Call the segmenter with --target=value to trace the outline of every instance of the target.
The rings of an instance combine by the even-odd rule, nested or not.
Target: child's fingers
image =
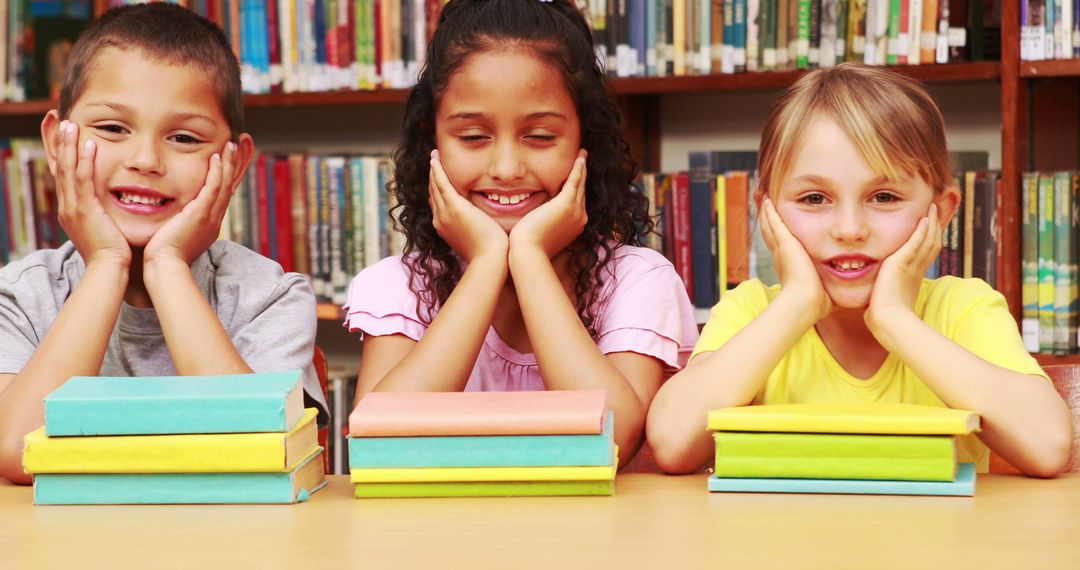
[[[758,221],[760,226],[763,239],[769,251],[775,254],[777,250],[776,238],[774,234],[768,217],[765,212],[764,200],[758,217]]]
[[[453,200],[457,194],[456,190],[442,167],[440,158],[437,150],[432,152],[432,162],[431,160],[432,171],[431,180],[432,178],[436,190],[437,200],[441,200],[440,206],[445,207],[448,201]]]
[[[78,161],[74,173],[74,186],[78,199],[91,200],[95,200],[96,198],[93,180],[93,170],[94,160],[96,153],[96,145],[93,141],[87,140],[78,148]],[[77,137],[72,141],[77,143]]]
[[[923,251],[923,244],[929,240],[928,230],[929,220],[925,217],[920,219],[914,231],[905,243],[895,252],[889,257],[895,257],[896,260],[906,265],[912,265],[916,263]]]
[[[937,209],[936,205],[931,205],[930,210],[927,216],[927,232],[920,247],[917,255],[917,259],[921,266],[923,264],[929,265],[940,251],[941,233],[940,223],[937,216]]]
[[[77,200],[77,191],[75,173],[78,160],[78,152],[76,126],[68,121],[61,121],[58,135],[59,141],[56,161],[56,172],[59,207],[74,207]]]
[[[212,209],[212,213],[217,219],[222,218],[232,196],[232,183],[236,166],[236,146],[233,142],[228,142],[223,151],[221,157],[221,181],[219,190],[216,194]]]
[[[205,183],[197,195],[189,204],[193,209],[198,209],[208,213],[213,211],[214,204],[219,193],[222,179],[222,160],[219,153],[214,153],[210,158],[210,163]]]
[[[436,180],[436,161],[432,159],[429,171],[429,202],[432,206],[433,214],[437,213],[445,208],[445,200],[441,193]]]
[[[767,220],[777,248],[783,247],[786,244],[790,245],[790,241],[795,241],[794,237],[787,228],[771,200],[766,199],[764,205],[765,215]]]

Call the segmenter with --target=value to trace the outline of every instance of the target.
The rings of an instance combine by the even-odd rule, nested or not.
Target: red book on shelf
[[[274,163],[273,170],[275,194],[276,234],[278,260],[284,271],[290,272],[296,271],[292,239],[292,208],[291,199],[292,193],[289,163],[285,157],[279,157]]]
[[[280,70],[281,66],[279,22],[277,11],[278,9],[277,0],[266,0],[268,56],[271,70],[269,78],[271,93],[279,93],[282,89],[282,75]]]
[[[693,271],[691,237],[689,173],[681,172],[672,175],[673,230],[674,236],[675,266],[676,270],[683,282],[689,296],[693,299]]]
[[[268,160],[266,155],[260,154],[256,162],[256,192],[258,228],[258,252],[265,256],[270,257],[269,219],[268,172]]]

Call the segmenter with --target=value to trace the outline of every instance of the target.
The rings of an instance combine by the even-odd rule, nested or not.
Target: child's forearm
[[[1051,384],[1041,378],[1005,369],[988,362],[937,332],[913,314],[904,313],[895,316],[875,329],[875,335],[884,348],[895,354],[920,377],[935,394],[949,407],[976,411],[982,418],[982,431],[979,436],[990,448],[1023,472],[1037,476],[1053,476],[1061,471],[1068,459],[1072,436],[1070,412]]]
[[[95,376],[99,374],[111,334],[116,322],[128,280],[128,267],[120,263],[104,261],[88,265],[80,282],[66,302],[31,358],[0,394],[0,475],[14,482],[30,482],[22,469],[23,436],[44,424],[43,398],[73,376]]]
[[[505,252],[477,257],[472,260],[453,291],[421,338],[405,357],[380,378],[361,378],[361,391],[462,391],[469,379],[487,332],[491,325],[496,305],[507,278]]]
[[[647,423],[647,436],[658,463],[665,471],[679,473],[693,471],[709,459],[713,452],[713,443],[706,429],[706,415],[711,410],[749,404],[761,389],[769,375],[791,348],[814,324],[814,314],[806,304],[781,292],[761,314],[714,352],[700,354],[662,386],[652,404]]]
[[[186,376],[251,373],[252,370],[242,357],[203,294],[199,289],[188,265],[179,259],[162,258],[144,264],[143,275],[144,283],[153,303],[177,375]]]
[[[646,412],[662,377],[662,368],[657,362],[651,371],[643,369],[643,378],[628,378],[598,348],[581,321],[546,254],[538,249],[510,249],[510,269],[527,332],[546,388],[550,390],[604,390],[607,394],[607,407],[615,413],[615,439],[620,449],[620,461],[624,464],[632,459],[642,442]]]

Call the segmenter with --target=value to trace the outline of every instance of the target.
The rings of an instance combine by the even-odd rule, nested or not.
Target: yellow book
[[[792,433],[858,433],[862,434],[961,435],[979,431],[979,415],[970,411],[908,404],[886,403],[816,403],[802,404],[763,405],[728,408],[708,412],[707,429],[714,431],[787,432]]]
[[[618,450],[616,445],[611,465],[603,466],[512,467],[425,468],[351,468],[350,479],[352,483],[440,483],[463,482],[558,481],[605,481],[614,479],[618,462]]]
[[[43,427],[25,436],[24,468],[29,473],[200,473],[258,472],[288,472],[314,452],[318,446],[316,409],[308,408],[299,422],[287,433],[266,433],[52,437],[46,436]]]

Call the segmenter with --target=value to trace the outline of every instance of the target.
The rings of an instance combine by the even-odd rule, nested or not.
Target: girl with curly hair
[[[413,391],[604,390],[616,420],[614,432],[625,465],[641,445],[646,412],[665,375],[681,367],[697,337],[691,303],[671,264],[663,256],[639,245],[652,227],[645,198],[630,187],[637,171],[621,132],[621,120],[598,63],[588,22],[571,0],[453,0],[444,7],[418,81],[407,101],[401,142],[394,152],[395,216],[406,237],[405,253],[366,268],[352,281],[346,305],[346,327],[365,336],[356,401],[371,391]]]

